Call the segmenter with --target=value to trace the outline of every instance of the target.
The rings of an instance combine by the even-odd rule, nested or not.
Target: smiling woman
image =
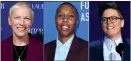
[[[125,11],[130,7],[130,2],[109,2],[111,1],[105,2],[105,1],[103,2],[91,2],[90,8],[96,8],[89,11],[92,13],[95,13],[92,15],[90,15],[90,18],[91,22],[89,23],[93,24],[94,27],[91,26],[90,29],[94,28],[98,28],[97,29],[91,30],[90,35],[90,50],[89,48],[90,52],[90,61],[113,61],[111,60],[116,61],[130,61],[130,41],[124,34],[125,32],[129,32],[127,30],[131,29],[129,28],[124,28],[127,23],[126,21],[130,21],[130,15],[127,14],[130,12],[130,8],[129,11]],[[98,12],[100,16],[97,17],[97,16],[96,12]],[[126,30],[124,33],[121,31],[125,29]],[[91,38],[92,36],[94,39],[93,41]],[[95,40],[96,37],[100,37],[99,38]],[[97,25],[97,23],[100,23],[100,25]],[[124,13],[125,15],[125,16],[123,15]],[[95,19],[95,20],[93,19],[94,17]],[[101,29],[101,31],[98,30]],[[122,6],[125,5],[127,6]],[[96,11],[92,11],[93,10],[94,10]],[[94,33],[95,35],[92,34]],[[97,8],[98,7],[100,8]],[[97,11],[98,10],[100,11]],[[100,20],[102,21],[99,21]],[[93,20],[93,23],[92,22]],[[95,33],[96,32],[98,33]]]
[[[78,23],[78,19],[79,17],[77,9],[76,10],[75,6],[68,2],[63,2],[65,3],[60,4],[56,11],[55,20],[56,28],[58,32],[58,36],[57,39],[50,42],[46,44],[45,45],[45,57],[46,61],[88,61],[88,42],[82,39],[77,36],[76,35],[75,31],[77,27],[76,27]]]
[[[34,37],[29,35],[28,32],[32,25],[33,24],[34,12],[30,5],[28,3],[24,2],[18,2],[12,6],[9,11],[8,22],[8,23],[11,27],[13,32],[13,36],[12,36],[7,39],[3,41],[2,40],[1,49],[2,47],[1,54],[1,60],[4,61],[33,61],[31,60],[36,61],[43,61],[43,43],[39,40],[35,38]],[[38,52],[37,54],[35,53]]]

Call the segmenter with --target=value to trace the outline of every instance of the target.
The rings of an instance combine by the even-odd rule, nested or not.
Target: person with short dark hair
[[[78,12],[76,8],[70,3],[69,2],[65,2],[61,4],[57,9],[55,19],[56,27],[58,31],[58,37],[57,39],[50,42],[46,44],[45,45],[45,57],[46,61],[88,61],[88,42],[76,36],[75,33],[76,26],[78,23]]]
[[[90,43],[90,61],[101,61],[110,60],[108,61],[115,60],[126,61],[130,60],[130,46],[129,39],[123,36],[121,32],[121,28],[124,27],[124,18],[121,10],[120,7],[119,7],[114,3],[116,2],[112,2],[110,3],[106,3],[101,6],[100,5],[99,11],[101,18],[102,29],[103,29],[105,37],[100,40],[94,41]]]

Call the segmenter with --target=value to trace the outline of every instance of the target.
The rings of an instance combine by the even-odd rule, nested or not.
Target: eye
[[[107,19],[108,18],[102,18],[102,22],[105,22]]]
[[[25,17],[25,20],[31,20],[31,18],[27,17]]]
[[[20,19],[20,16],[15,16],[17,17],[13,17],[16,19]]]
[[[118,18],[116,17],[110,17],[110,20],[116,20]]]
[[[61,14],[58,14],[58,17],[63,17],[65,15]]]
[[[75,16],[73,15],[69,15],[69,17],[73,18]]]

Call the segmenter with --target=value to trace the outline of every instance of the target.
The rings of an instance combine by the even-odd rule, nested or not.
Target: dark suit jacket
[[[26,59],[26,61],[43,61],[44,54],[43,53],[44,49],[43,51],[44,47],[43,42],[40,41],[32,37],[29,37],[29,42],[27,50]],[[14,61],[13,58],[13,38],[12,40],[13,37],[12,36],[7,39],[3,41],[2,40],[1,47],[1,60],[4,61]]]
[[[89,58],[90,56],[89,60],[92,61],[104,61],[103,50],[103,39],[99,40],[98,40],[90,43],[90,51]],[[123,53],[123,57],[122,60],[125,61],[130,61],[130,40],[124,37],[122,37],[124,46],[125,46]]]
[[[72,43],[69,51],[67,56],[66,61],[88,61],[88,42],[81,39],[75,36]],[[44,61],[54,61],[55,52],[56,48],[56,40],[53,41],[49,43],[45,44],[45,58],[46,60]]]

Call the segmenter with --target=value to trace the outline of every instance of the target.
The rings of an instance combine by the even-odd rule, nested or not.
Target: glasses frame
[[[118,19],[122,20],[122,18],[116,16],[112,16],[110,17],[102,17],[102,19],[101,23],[104,24],[108,24],[106,23],[110,20],[111,23],[115,23],[119,20]]]

